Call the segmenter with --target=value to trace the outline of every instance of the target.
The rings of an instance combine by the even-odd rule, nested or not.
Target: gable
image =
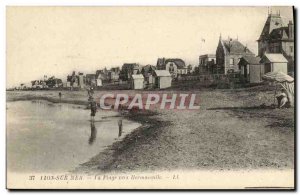
[[[280,15],[274,14],[269,14],[269,15],[265,23],[262,31],[260,35],[259,40],[267,38],[271,32],[275,29],[283,27],[283,23],[281,18]]]
[[[216,52],[216,57],[220,57],[224,55],[225,53],[226,55],[226,50],[222,41],[220,39],[219,41]]]

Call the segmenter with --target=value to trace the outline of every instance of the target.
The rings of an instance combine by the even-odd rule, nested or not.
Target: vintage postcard
[[[52,6],[37,7],[7,6],[6,11],[6,57],[7,61],[6,110],[6,168],[8,189],[243,189],[247,190],[268,189],[293,190],[295,186],[295,121],[294,96],[295,60],[294,7],[132,7],[84,7]]]

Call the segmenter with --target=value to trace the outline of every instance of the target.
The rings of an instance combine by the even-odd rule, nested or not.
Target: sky
[[[66,76],[74,70],[88,74],[100,69],[120,66],[124,63],[138,63],[142,65],[152,64],[156,65],[157,58],[161,57],[172,58],[181,58],[188,64],[199,65],[199,55],[210,53],[215,54],[220,34],[223,39],[236,38],[257,55],[257,40],[267,19],[268,7],[8,7],[6,17],[6,51],[7,73],[7,87],[17,86],[21,83],[28,83],[32,80],[42,79],[43,75],[54,76],[66,82]],[[293,18],[292,7],[271,7],[273,14],[280,10],[281,16],[285,23]]]

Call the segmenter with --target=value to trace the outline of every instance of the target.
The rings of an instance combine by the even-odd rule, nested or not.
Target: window
[[[293,46],[290,46],[290,52],[293,52]]]
[[[230,65],[234,65],[234,58],[230,58]]]
[[[172,73],[174,72],[174,66],[172,62],[169,67],[169,72]]]

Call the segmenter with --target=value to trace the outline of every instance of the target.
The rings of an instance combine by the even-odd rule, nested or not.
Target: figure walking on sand
[[[94,96],[93,98],[94,92],[94,90],[92,86],[89,86],[91,87],[87,89],[88,91],[88,101],[90,102],[91,116],[91,122],[94,122],[94,118],[96,114],[97,110],[97,105],[95,101],[94,100]]]

